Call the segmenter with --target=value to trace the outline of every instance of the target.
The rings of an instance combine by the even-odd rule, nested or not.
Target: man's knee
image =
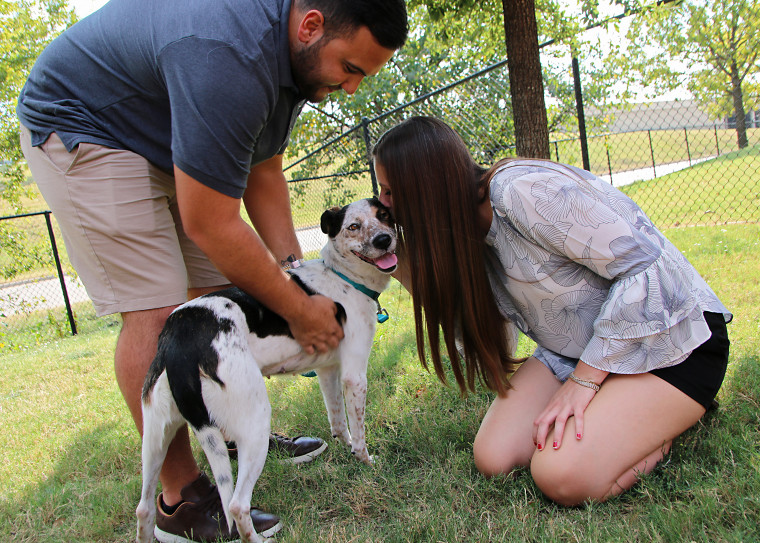
[[[138,367],[146,371],[155,354],[159,335],[168,317],[177,306],[172,306],[147,310],[122,313],[122,326],[117,343],[115,355],[117,370],[122,366],[134,368]]]
[[[125,312],[121,313],[122,321],[122,327],[121,334],[144,334],[152,331],[156,331],[156,338],[162,329],[168,317],[177,305],[139,311]]]

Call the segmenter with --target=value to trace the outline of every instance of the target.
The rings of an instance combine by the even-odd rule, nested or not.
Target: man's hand
[[[314,295],[308,297],[300,313],[287,319],[294,337],[306,352],[310,354],[317,352],[323,353],[336,348],[344,335],[342,327],[336,319],[337,307],[331,299],[320,295]]]

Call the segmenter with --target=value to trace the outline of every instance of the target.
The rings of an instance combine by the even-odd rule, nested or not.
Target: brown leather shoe
[[[163,507],[162,494],[157,498],[158,502],[154,534],[159,543],[208,543],[222,541],[234,541],[240,539],[234,523],[231,533],[227,528],[220,497],[218,491],[205,474],[201,474],[196,480],[181,490],[182,501],[172,514],[166,514]],[[277,516],[257,509],[251,509],[251,516],[255,530],[262,537],[270,537],[283,528]]]

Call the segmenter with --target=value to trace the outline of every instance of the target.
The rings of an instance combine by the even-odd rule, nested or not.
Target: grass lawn
[[[493,394],[483,391],[461,398],[456,390],[442,386],[417,361],[409,299],[396,283],[381,298],[392,319],[379,327],[370,365],[367,416],[368,445],[377,462],[369,467],[355,461],[344,447],[332,442],[317,380],[299,377],[268,380],[275,429],[285,433],[318,435],[332,444],[316,462],[300,466],[281,466],[271,457],[254,492],[253,503],[282,516],[285,526],[277,542],[622,541],[750,542],[760,540],[760,269],[760,225],[728,225],[724,226],[671,229],[666,232],[703,275],[736,317],[729,326],[732,348],[728,377],[718,397],[722,407],[678,439],[667,461],[624,496],[603,503],[565,510],[543,498],[526,471],[488,481],[479,475],[472,462],[471,443]],[[0,423],[3,429],[0,470],[0,542],[133,542],[140,483],[139,440],[113,378],[112,357],[118,327],[106,321],[82,334],[3,355],[0,361]],[[522,352],[529,353],[531,346],[524,342]]]
[[[748,221],[757,223],[760,219],[760,146],[753,146],[740,151],[731,152],[713,160],[701,163],[654,180],[637,182],[621,189],[642,207],[655,224],[662,228],[687,225]]]

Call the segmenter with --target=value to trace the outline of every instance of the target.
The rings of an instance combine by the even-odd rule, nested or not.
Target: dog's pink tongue
[[[378,268],[385,270],[393,267],[397,265],[397,256],[392,253],[388,253],[383,256],[375,260],[375,263]]]

